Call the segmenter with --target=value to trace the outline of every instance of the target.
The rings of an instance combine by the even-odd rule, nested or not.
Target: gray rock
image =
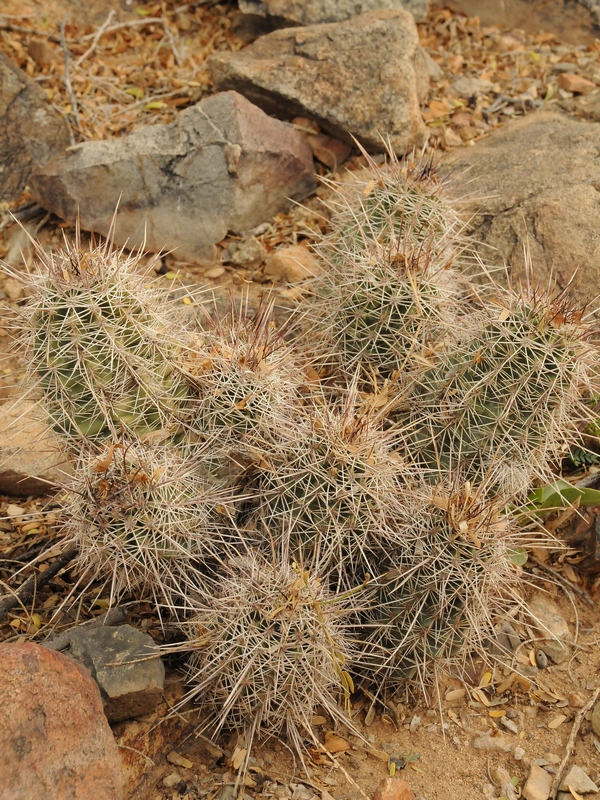
[[[561,288],[565,288],[576,271],[575,278],[569,289],[571,295],[584,302],[596,296],[598,291],[598,264],[600,260],[600,161],[597,156],[600,145],[600,125],[576,121],[557,113],[539,112],[509,123],[472,148],[461,148],[448,158],[448,170],[456,179],[457,186],[463,185],[468,174],[470,198],[465,208],[473,237],[484,245],[480,250],[483,260],[510,264],[514,278],[524,275],[524,248],[528,247],[531,257],[534,281],[545,286],[552,275]]]
[[[343,21],[373,10],[405,9],[412,13],[416,21],[422,21],[426,18],[428,10],[428,0],[239,0],[238,6],[242,12],[269,18],[275,25],[308,25]]]
[[[530,600],[528,604],[528,608],[531,618],[544,633],[549,634],[559,640],[571,637],[570,630],[568,624],[553,601],[546,594],[536,594]]]
[[[598,793],[599,790],[597,786],[590,778],[586,772],[579,766],[573,765],[560,783],[559,789],[563,791],[569,791],[569,787],[579,794],[594,793]]]
[[[165,670],[152,638],[128,625],[75,630],[71,636],[70,655],[81,664],[87,667],[99,685],[104,704],[104,710],[109,721],[114,722],[143,715],[152,711],[162,698]]]
[[[569,647],[562,642],[554,640],[543,645],[541,649],[554,664],[559,664],[569,659],[571,655],[571,651]]]
[[[418,105],[427,92],[429,81],[427,65],[412,16],[405,10],[372,11],[344,22],[277,30],[261,38],[240,52],[219,52],[210,57],[209,64],[214,84],[220,89],[236,89],[269,113],[276,115],[303,116],[315,119],[321,127],[337,138],[348,141],[354,136],[369,150],[384,150],[382,136],[399,155],[421,145],[428,134]]]
[[[600,0],[577,0],[571,3],[541,3],[533,0],[470,0],[432,0],[434,5],[449,7],[453,10],[471,17],[478,16],[483,26],[502,25],[510,30],[521,29],[537,35],[541,30],[557,34],[561,40],[577,44],[591,42],[600,35]]]
[[[32,169],[45,163],[58,153],[62,153],[71,143],[68,123],[49,104],[43,92],[38,85],[0,53],[0,201],[9,201],[17,197],[27,185]]]
[[[69,464],[60,452],[58,443],[43,418],[43,414],[33,401],[23,399],[16,401],[10,401],[3,405],[0,414],[0,493],[16,496],[43,495],[53,492],[71,472]]]
[[[227,92],[209,97],[181,113],[175,122],[145,127],[131,135],[107,141],[89,141],[72,148],[65,158],[54,160],[32,177],[32,188],[40,205],[73,222],[79,211],[82,228],[106,234],[116,207],[119,203],[115,242],[132,247],[142,245],[153,251],[174,250],[181,260],[212,262],[216,256],[215,243],[223,239],[229,230],[238,233],[249,230],[311,193],[316,188],[311,149],[293,128],[269,117],[236,92]]]
[[[523,788],[522,797],[526,800],[548,800],[552,786],[552,776],[541,767],[535,764],[532,764],[527,780]]]

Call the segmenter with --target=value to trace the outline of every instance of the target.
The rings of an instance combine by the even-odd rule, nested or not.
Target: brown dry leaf
[[[446,701],[450,702],[461,699],[465,696],[466,692],[465,688],[458,688],[450,691],[446,693],[445,698]]]
[[[333,754],[336,753],[344,752],[351,749],[351,744],[346,740],[331,731],[325,731],[325,747],[328,752]]]
[[[563,722],[567,720],[567,715],[561,714],[551,720],[547,725],[548,729],[554,730],[558,728]]]
[[[186,769],[189,769],[193,767],[193,762],[173,750],[166,757],[168,762]]]
[[[236,772],[243,764],[247,754],[247,749],[238,747],[236,746],[231,759],[231,765]]]
[[[480,689],[476,688],[477,689],[473,689],[471,693],[473,698],[477,701],[483,704],[484,706],[488,707],[490,706],[490,702],[486,694]]]

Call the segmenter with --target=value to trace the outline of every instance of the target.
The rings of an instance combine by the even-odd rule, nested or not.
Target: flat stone
[[[493,736],[488,733],[474,738],[472,745],[474,749],[482,750],[487,752],[504,753],[510,752],[513,748],[513,745],[509,739],[503,734],[498,734]]]
[[[268,18],[276,25],[309,25],[343,21],[367,12],[375,10],[405,9],[414,15],[415,21],[424,21],[428,12],[428,0],[239,0],[238,6],[242,12]]]
[[[599,789],[586,772],[579,766],[573,765],[562,780],[559,786],[559,790],[568,791],[570,787],[576,792],[580,794],[593,793],[598,793]]]
[[[560,641],[552,640],[542,646],[542,650],[551,661],[556,664],[562,663],[570,658],[571,654],[571,650],[567,645]]]
[[[44,164],[58,153],[62,153],[71,143],[68,124],[64,118],[50,106],[44,93],[36,83],[0,53],[0,201],[7,202],[17,197],[24,189],[34,168]]]
[[[541,767],[535,764],[532,764],[527,780],[523,788],[522,797],[526,800],[548,800],[552,786],[552,776]]]
[[[470,219],[469,231],[482,246],[479,253],[486,262],[510,264],[512,277],[517,280],[525,274],[524,250],[529,250],[534,280],[544,287],[552,277],[563,290],[576,274],[568,293],[580,302],[587,302],[597,296],[600,255],[600,161],[597,156],[600,145],[600,125],[574,120],[559,113],[542,111],[508,123],[475,146],[461,149],[447,157],[448,172],[456,177],[457,188],[464,185],[464,176],[468,174],[470,198],[464,207],[465,218]]]
[[[302,200],[316,188],[311,148],[292,127],[270,117],[236,92],[223,92],[209,97],[182,112],[173,123],[147,126],[129,135],[105,141],[89,141],[72,148],[64,158],[53,160],[33,176],[30,184],[38,202],[64,219],[74,221],[79,211],[83,229],[107,234],[116,207],[119,203],[115,240],[118,245],[141,246],[153,251],[173,250],[179,259],[212,263],[216,257],[215,243],[224,239],[228,231],[243,233],[289,208],[293,200]]]
[[[155,644],[151,637],[128,625],[115,627],[102,627],[89,630],[83,628],[74,631],[71,637],[70,655],[80,663],[87,667],[99,685],[107,718],[111,722],[144,715],[154,710],[162,698],[165,670]]]
[[[595,83],[579,75],[575,74],[564,73],[559,75],[558,80],[559,87],[566,91],[578,94],[588,94],[595,91],[597,87]]]
[[[0,647],[0,734],[0,797],[10,800],[64,800],[120,800],[123,796],[120,758],[118,749],[103,711],[99,689],[87,671],[66,656],[33,643],[2,643]]]
[[[217,52],[209,58],[209,68],[217,89],[235,89],[274,116],[305,116],[315,119],[324,130],[342,141],[351,142],[354,135],[369,150],[382,151],[384,138],[396,153],[400,154],[422,145],[428,135],[418,106],[427,93],[429,78],[424,52],[419,44],[416,26],[412,14],[400,9],[370,12],[343,22],[275,30],[238,52]]]
[[[550,634],[560,640],[571,637],[570,630],[568,624],[553,601],[546,594],[537,594],[532,597],[528,603],[529,614],[540,630],[546,635]]]
[[[71,472],[70,464],[61,453],[56,439],[44,420],[43,414],[36,404],[29,400],[22,399],[17,401],[9,401],[2,406],[0,416],[0,493],[15,496],[39,496],[51,493],[60,485]]]
[[[415,800],[414,793],[406,781],[398,778],[388,778],[383,779],[377,787],[372,797],[372,800]]]
[[[592,712],[591,721],[593,730],[596,735],[600,737],[600,702],[595,704]]]

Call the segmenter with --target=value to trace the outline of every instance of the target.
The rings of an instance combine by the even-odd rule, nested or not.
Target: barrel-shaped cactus
[[[514,601],[517,569],[512,559],[519,543],[513,522],[501,514],[501,505],[485,499],[484,491],[475,492],[468,483],[458,487],[447,486],[423,487],[406,496],[403,514],[398,518],[397,539],[401,544],[390,546],[382,560],[382,573],[377,582],[377,593],[371,608],[363,616],[364,649],[359,658],[363,671],[393,686],[410,679],[426,688],[430,684],[435,665],[467,658],[472,651],[483,646],[493,627],[493,618]]]
[[[412,429],[410,448],[416,460],[432,471],[461,469],[469,479],[479,482],[495,474],[497,487],[507,498],[528,488],[533,478],[548,479],[571,444],[577,443],[590,413],[583,401],[586,394],[597,394],[600,389],[597,348],[588,342],[593,328],[564,297],[528,290],[520,292],[497,289],[493,303],[463,319],[463,329],[450,346],[441,351],[434,365],[422,373],[408,402],[409,408],[403,418],[404,429]]]
[[[348,697],[352,685],[348,672],[352,649],[346,630],[346,608],[343,600],[332,596],[324,583],[316,576],[283,559],[274,564],[257,553],[250,551],[228,562],[211,591],[212,598],[200,601],[196,612],[184,626],[191,652],[188,662],[189,699],[198,699],[207,715],[204,725],[215,731],[226,729],[237,731],[249,755],[254,737],[278,735],[285,731],[300,754],[306,739],[316,741],[312,728],[313,714],[318,707],[337,719],[344,718],[337,696]]]
[[[64,495],[63,506],[66,540],[79,548],[75,568],[96,578],[111,582],[113,598],[126,590],[151,595],[172,605],[172,596],[179,591],[179,584],[185,581],[177,576],[218,556],[231,537],[227,498],[205,483],[197,472],[189,467],[174,448],[164,445],[149,445],[139,441],[123,440],[106,446],[93,456],[84,452],[77,465],[76,477]]]
[[[276,326],[273,317],[273,301],[261,304],[253,314],[233,308],[225,318],[205,321],[204,329],[195,336],[186,358],[186,370],[192,385],[195,402],[188,430],[189,442],[210,441],[215,470],[229,469],[232,463],[243,467],[260,458],[265,436],[269,437],[292,416],[299,403],[299,387],[307,380],[296,355],[284,339],[284,332]]]
[[[165,292],[137,271],[140,258],[115,249],[108,243],[83,251],[78,240],[73,244],[67,243],[62,250],[46,253],[38,246],[38,270],[27,278],[31,297],[21,310],[29,364],[29,379],[34,385],[54,427],[76,452],[83,441],[110,441],[127,432],[137,435],[167,435],[179,428],[187,401],[187,384],[178,367],[185,338],[183,319],[169,312]]]
[[[380,552],[393,519],[409,474],[407,466],[373,413],[358,407],[359,399],[354,385],[339,408],[327,403],[307,405],[300,421],[281,432],[268,460],[255,469],[255,489],[259,505],[254,520],[256,527],[285,545],[295,559],[307,569],[327,571],[335,582],[336,590],[352,589],[379,570]]]

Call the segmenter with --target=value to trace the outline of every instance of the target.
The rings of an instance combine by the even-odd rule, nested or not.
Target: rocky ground
[[[349,135],[380,151],[379,133],[399,153],[415,147],[440,157],[487,263],[510,265],[513,275],[522,275],[528,251],[537,280],[566,284],[580,301],[595,303],[600,247],[600,19],[595,1],[522,0],[504,3],[458,0],[448,8],[423,2],[389,3],[358,25],[351,14],[315,19],[317,3],[288,3],[288,23],[312,28],[281,27],[281,3],[241,1],[237,4],[99,2],[83,9],[65,0],[4,0],[0,22],[0,165],[3,175],[0,256],[14,270],[26,269],[35,257],[27,232],[48,248],[69,235],[78,208],[84,227],[103,235],[120,196],[118,240],[168,250],[154,265],[166,291],[194,308],[186,286],[203,284],[217,295],[275,293],[282,308],[302,304],[303,280],[317,268],[308,248],[312,231],[327,229],[325,177],[337,180],[366,164]],[[505,797],[547,800],[560,787],[564,797],[593,796],[600,773],[598,564],[595,509],[548,522],[567,541],[567,549],[530,553],[523,591],[548,630],[535,629],[526,607],[502,634],[513,652],[512,665],[471,664],[465,681],[446,673],[429,699],[400,695],[383,706],[371,703],[373,687],[360,687],[352,708],[362,739],[318,716],[313,723],[331,755],[313,752],[308,777],[283,742],[265,742],[254,752],[245,792],[250,797],[339,800],[371,796],[385,776],[402,776],[411,789],[396,782],[381,788],[377,800],[429,800]],[[76,652],[102,685],[105,704],[117,702],[110,718],[124,768],[125,798],[231,798],[240,754],[234,740],[214,742],[194,736],[194,709],[176,707],[183,690],[176,657],[166,663],[166,676],[156,675],[156,660],[115,688],[110,667],[65,636],[55,649]],[[24,368],[17,354],[10,352],[11,313],[23,299],[20,285],[9,275],[0,278],[5,313],[0,320],[0,350],[3,354],[0,487],[0,579],[9,596],[32,571],[13,574],[35,556],[53,547],[36,569],[39,576],[59,565],[60,537],[51,498],[38,496],[64,472],[24,400],[11,400]],[[5,642],[42,641],[65,633],[71,624],[103,616],[110,600],[94,585],[72,601],[69,591],[77,580],[65,564],[32,596],[24,597],[0,618],[0,635]],[[60,655],[39,668],[66,677],[101,729],[107,721],[81,671]],[[170,638],[150,606],[130,601],[119,618],[160,642]],[[27,687],[4,683],[0,713],[12,717]],[[74,699],[58,698],[40,681],[40,704],[58,705],[68,720]],[[99,741],[109,780],[116,755],[106,728]],[[263,194],[247,194],[259,174]],[[118,797],[109,784],[93,796]],[[77,728],[64,749],[78,747]],[[418,28],[400,6],[415,14]]]

